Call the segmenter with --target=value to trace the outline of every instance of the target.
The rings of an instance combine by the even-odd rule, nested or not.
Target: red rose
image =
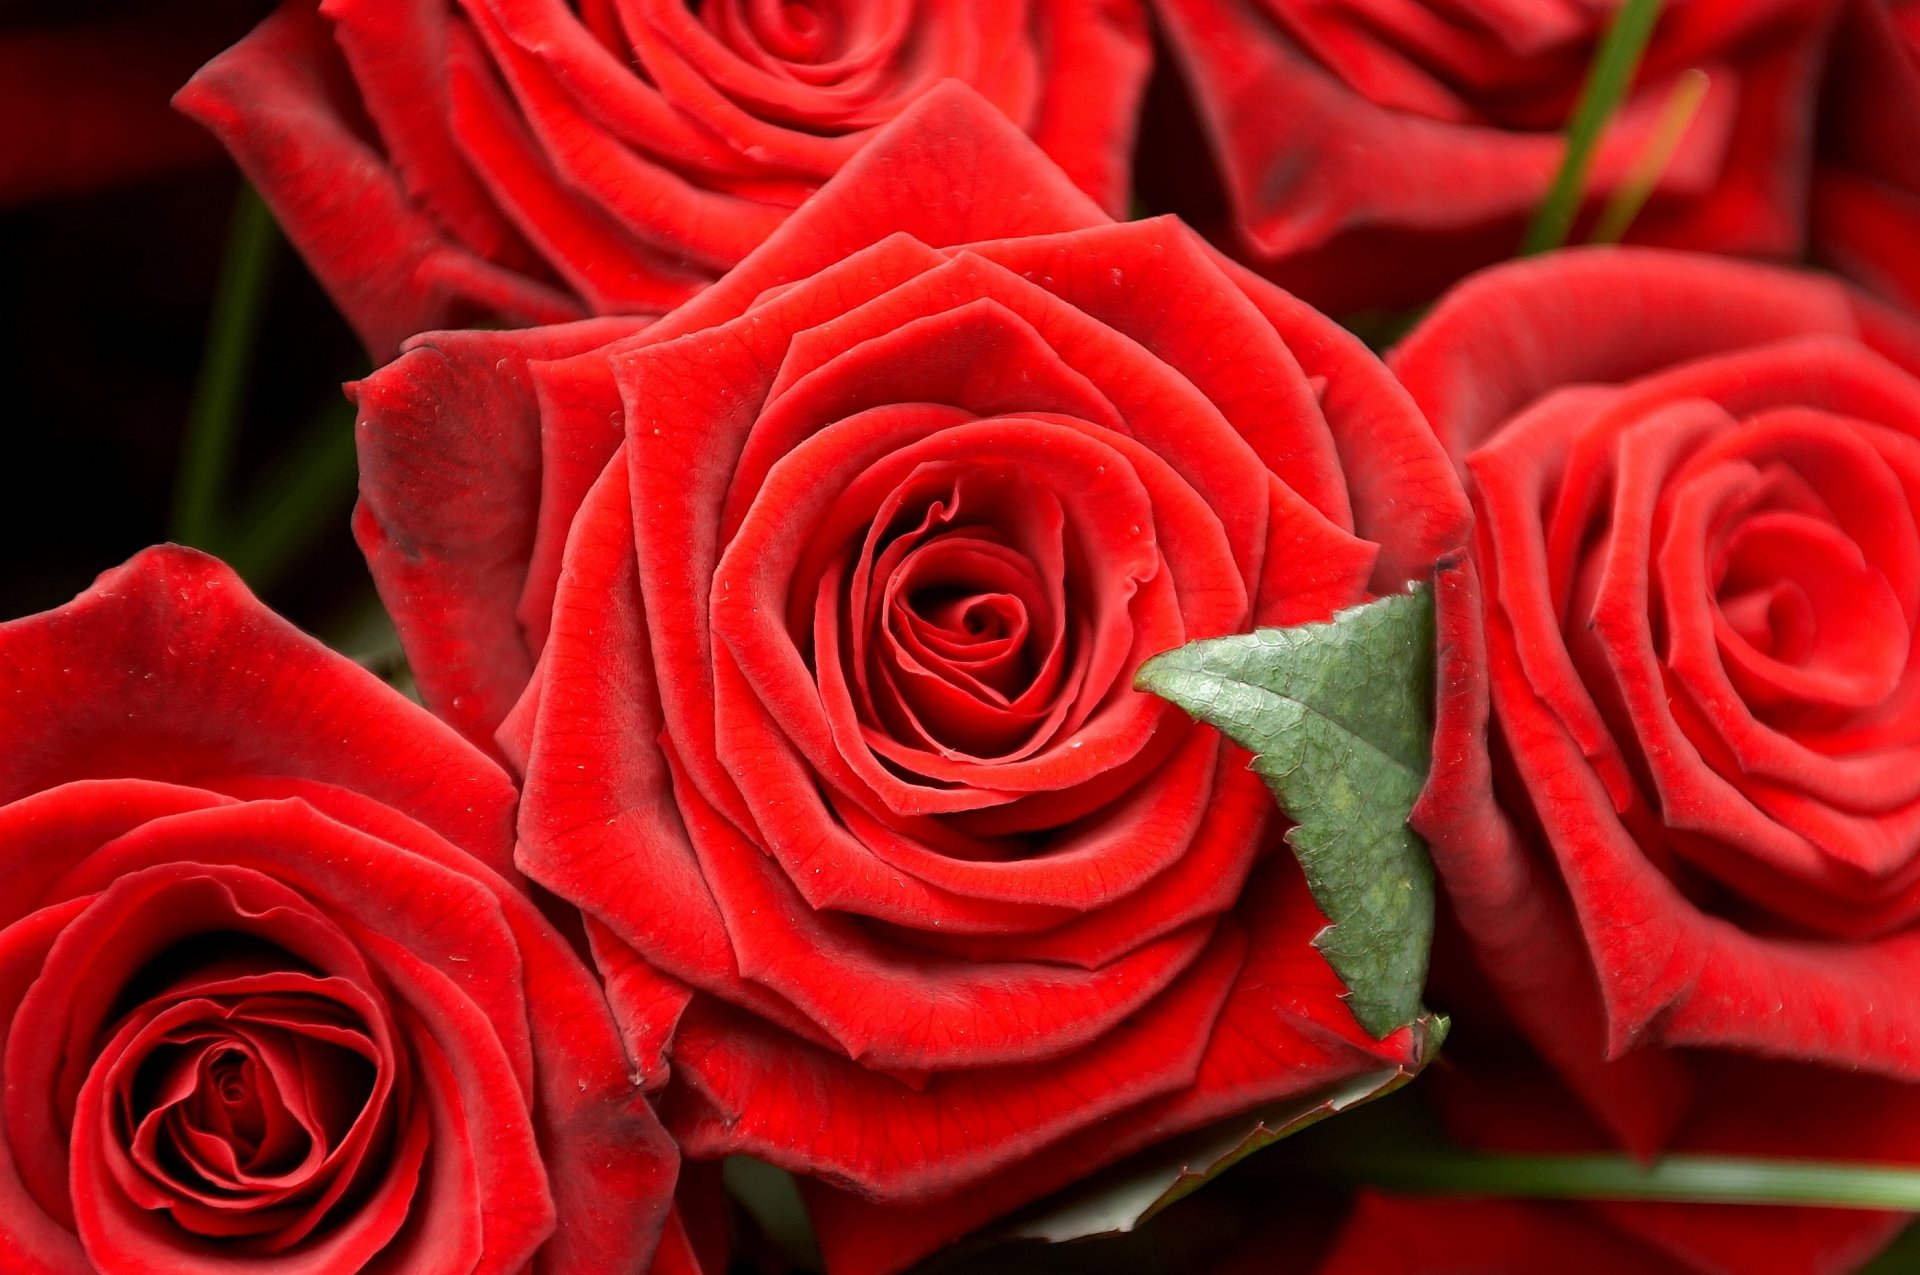
[[[59,22],[34,22],[12,14],[0,16],[0,120],[7,121],[5,141],[0,146],[0,204],[85,192],[216,160],[220,153],[202,131],[170,109],[168,99],[197,66],[246,29],[266,6],[247,0],[219,0],[174,4],[140,0],[130,3],[83,6],[105,14],[78,18],[63,12]],[[66,6],[44,5],[41,9],[57,13]]]
[[[5,1022],[0,1138],[0,1267],[10,1272],[295,1271],[641,1271],[659,1233],[675,1174],[675,1152],[641,1096],[605,1001],[586,968],[505,875],[514,793],[506,776],[423,712],[264,610],[225,567],[194,552],[166,547],[142,554],[63,608],[0,627],[0,827],[0,1020]]]
[[[1158,15],[1196,105],[1226,189],[1232,249],[1314,303],[1339,308],[1419,302],[1469,270],[1510,256],[1562,160],[1562,129],[1614,6],[1605,4],[1479,5],[1414,0],[1390,6],[1344,0],[1156,0]],[[1598,149],[1588,188],[1598,197],[1611,193],[1645,152],[1678,75],[1697,67],[1709,75],[1708,92],[1629,236],[1639,242],[1733,253],[1794,257],[1802,248],[1813,100],[1833,0],[1778,0],[1715,5],[1697,2],[1668,5],[1628,98]],[[1142,164],[1179,163],[1182,157],[1147,155]]]
[[[1842,25],[1831,69],[1820,166],[1814,186],[1813,231],[1816,250],[1821,259],[1884,295],[1920,311],[1920,171],[1920,4],[1910,0],[1854,0]]]
[[[1375,1042],[1357,1027],[1311,938],[1322,926],[1245,755],[1130,684],[1142,659],[1195,638],[1311,619],[1427,574],[1464,540],[1464,506],[1444,458],[1386,371],[1352,338],[1290,297],[1218,261],[1177,221],[1111,222],[986,102],[957,85],[912,108],[745,262],[694,302],[632,336],[566,359],[606,330],[430,335],[361,387],[364,486],[358,529],[430,694],[477,733],[504,712],[510,686],[538,670],[500,735],[527,773],[519,855],[529,873],[583,908],[614,1001],[684,1149],[698,1158],[745,1152],[809,1175],[814,1220],[835,1270],[885,1270],[1140,1147],[1261,1104],[1418,1061],[1409,1031]]]
[[[1465,472],[1478,520],[1473,559],[1485,596],[1466,574],[1446,578],[1462,595],[1441,645],[1445,698],[1423,824],[1462,925],[1509,1011],[1610,1135],[1646,1154],[1701,1126],[1707,1105],[1725,1098],[1723,1051],[1810,1064],[1776,1087],[1762,1123],[1779,1123],[1778,1105],[1817,1104],[1852,1071],[1909,1082],[1920,1078],[1920,769],[1920,677],[1912,671],[1920,601],[1920,329],[1830,279],[1701,256],[1626,249],[1576,251],[1489,271],[1460,286],[1395,352],[1390,362]],[[1462,725],[1484,717],[1491,685],[1491,744]],[[1909,1086],[1885,1086],[1891,1102],[1913,1104]],[[1862,1156],[1878,1135],[1860,1127]]]
[[[1140,0],[908,0],[882,5],[815,2],[547,0],[288,0],[269,21],[194,77],[178,103],[223,139],[371,349],[383,359],[409,334],[489,318],[522,325],[601,313],[657,313],[685,300],[742,259],[882,125],[945,76],[971,83],[1039,141],[1081,187],[1115,212],[1124,207],[1137,98],[1149,58]]]

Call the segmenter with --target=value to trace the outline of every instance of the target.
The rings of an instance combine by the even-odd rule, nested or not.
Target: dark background
[[[0,618],[57,606],[142,547],[168,539],[176,471],[239,183],[231,169],[217,164],[84,196],[44,199],[0,211],[0,382],[8,386],[10,424],[0,507]],[[222,503],[237,511],[311,428],[350,428],[341,384],[368,371],[365,354],[288,244],[275,236],[250,378],[236,422],[232,472]],[[339,642],[366,614],[372,590],[347,528],[352,493],[335,482],[324,514],[305,520],[300,544],[261,585],[267,601],[310,630]]]

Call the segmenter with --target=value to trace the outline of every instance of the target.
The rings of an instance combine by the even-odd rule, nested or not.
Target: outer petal
[[[1472,269],[1508,256],[1558,166],[1569,92],[1599,41],[1602,18],[1595,12],[1556,6],[1462,12],[1427,2],[1361,10],[1277,0],[1158,0],[1163,28],[1195,102],[1230,205],[1229,249],[1316,303],[1341,309],[1415,304]],[[1815,96],[1832,3],[1773,3],[1689,11],[1660,25],[1634,90],[1600,142],[1589,183],[1597,195],[1615,189],[1649,147],[1676,73],[1703,66],[1710,76],[1706,98],[1658,178],[1650,204],[1630,232],[1642,242],[1785,258],[1801,248]],[[1178,172],[1186,157],[1148,155],[1145,163]]]
[[[633,556],[627,469],[620,453],[591,490],[570,539],[533,718],[517,859],[533,877],[583,908],[594,943],[610,954],[602,963],[629,1039],[653,1042],[676,1022],[686,1003],[671,986],[678,982],[740,1000],[760,1015],[804,1033],[809,1021],[774,995],[743,983],[711,890],[698,865],[688,825],[710,811],[678,808],[672,774],[660,745],[661,710]],[[651,979],[623,972],[621,945],[636,950],[658,973]],[[659,1076],[658,1042],[634,1050],[643,1072]],[[605,722],[622,723],[610,744]],[[645,909],[629,906],[637,896],[649,900]]]
[[[563,492],[543,500],[543,450],[598,450],[597,470],[618,444],[619,434],[601,421],[598,438],[554,438],[581,416],[543,412],[529,363],[572,356],[632,333],[643,321],[607,319],[513,333],[434,333],[413,339],[400,357],[354,387],[363,493],[354,517],[355,531],[428,705],[482,748],[493,749],[493,733],[527,683],[545,631],[529,634],[520,619],[543,518],[572,516]],[[550,591],[536,609],[551,610]]]
[[[736,1015],[710,1012],[684,1020],[676,1055],[688,1085],[662,1107],[669,1126],[688,1154],[703,1157],[742,1152],[900,1203],[919,1204],[961,1187],[975,1188],[1092,1120],[1108,1117],[1150,1097],[1177,1092],[1188,1084],[1246,949],[1242,934],[1226,929],[1173,989],[1132,1021],[1065,1059],[1034,1066],[960,1071],[936,1075],[921,1090],[795,1041],[781,1041],[771,1029]],[[815,1108],[775,1098],[796,1092],[819,1094],[831,1117],[823,1127]]]
[[[512,874],[501,852],[515,797],[506,776],[374,677],[332,653],[262,607],[225,566],[195,551],[168,546],[146,551],[110,573],[67,607],[0,626],[7,659],[0,671],[12,692],[0,705],[0,727],[15,744],[0,771],[0,801],[73,780],[109,776],[200,782],[232,775],[276,775],[336,784],[407,811],[497,871]],[[244,676],[235,670],[235,652],[247,652],[251,667]]]
[[[1291,861],[1272,861],[1246,887],[1246,916],[1253,922],[1245,962],[1209,1035],[1191,1084],[1030,1153],[1020,1162],[965,1190],[903,1206],[866,1200],[841,1190],[810,1190],[808,1202],[830,1266],[845,1275],[898,1271],[1012,1208],[1086,1177],[1093,1171],[1154,1143],[1253,1111],[1265,1104],[1303,1097],[1361,1074],[1385,1081],[1396,1069],[1418,1067],[1411,1033],[1404,1030],[1377,1042],[1360,1030],[1339,999],[1343,988],[1307,940],[1325,924]]]
[[[1034,5],[1034,14],[1043,67],[1040,102],[1028,132],[1064,172],[1117,219],[1126,215],[1131,183],[1133,114],[1137,108],[1151,62],[1144,10],[1130,0],[1088,0],[1084,3]]]
[[[1531,1042],[1614,1135],[1633,1150],[1649,1154],[1668,1137],[1692,1094],[1685,1069],[1656,1051],[1639,1051],[1608,1059],[1605,1010],[1563,882],[1515,830],[1494,797],[1488,735],[1489,707],[1486,642],[1479,578],[1470,559],[1440,573],[1436,583],[1439,624],[1436,657],[1440,692],[1430,778],[1410,822],[1427,839],[1454,910],[1483,968],[1496,973],[1501,996]]]
[[[1510,417],[1552,389],[1585,382],[1619,382],[1698,357],[1790,337],[1823,333],[1862,335],[1859,301],[1844,287],[1819,275],[1767,269],[1704,256],[1629,249],[1581,249],[1490,270],[1462,283],[1392,353],[1388,363],[1426,415],[1447,451],[1459,464]],[[1470,370],[1464,340],[1482,351]]]
[[[992,106],[962,84],[944,83],[929,92],[885,129],[758,249],[692,302],[679,308],[650,334],[660,341],[734,318],[770,288],[804,279],[889,235],[904,235],[936,249],[987,240],[1070,230],[1104,223],[1108,218],[1058,170],[1033,143],[1011,128]]]
[[[555,0],[286,0],[271,20],[200,73],[179,100],[234,152],[376,355],[385,358],[407,334],[483,318],[519,323],[670,308],[740,261],[883,126],[954,77],[1034,135],[1093,197],[1118,214],[1127,202],[1134,119],[1150,59],[1143,0],[885,5],[832,12],[814,21],[814,34],[847,47],[810,49],[785,12],[727,4],[706,12],[646,1],[579,13]]]
[[[321,17],[309,0],[291,0],[244,40],[200,70],[176,98],[176,105],[220,136],[255,186],[270,193],[275,212],[370,350],[383,359],[409,335],[496,314],[520,322],[554,322],[578,316],[579,303],[549,284],[499,268],[444,235],[427,214],[414,207],[375,146],[358,133],[339,83],[340,72]]]

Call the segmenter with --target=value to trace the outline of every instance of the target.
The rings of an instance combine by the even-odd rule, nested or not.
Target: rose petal
[[[239,773],[266,773],[339,784],[400,808],[500,871],[512,871],[499,859],[514,800],[512,785],[496,767],[461,747],[451,729],[419,713],[393,690],[260,607],[229,569],[193,551],[164,547],[146,551],[99,581],[67,607],[6,625],[10,695],[0,709],[0,725],[16,744],[0,771],[0,799],[8,800],[70,780],[113,775],[179,782]],[[246,650],[270,676],[233,677],[229,651]],[[244,734],[230,728],[234,720],[258,723]],[[57,715],[43,711],[49,702],[67,706]]]

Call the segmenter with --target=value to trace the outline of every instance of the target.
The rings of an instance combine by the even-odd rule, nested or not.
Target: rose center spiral
[[[1072,654],[1062,622],[1066,602],[1063,555],[1058,539],[1033,541],[1030,529],[1006,517],[1012,504],[1056,511],[1038,525],[1058,522],[1058,503],[1042,490],[1006,473],[974,471],[926,487],[915,481],[871,537],[863,570],[856,571],[854,609],[867,631],[856,642],[866,650],[855,677],[866,687],[877,722],[895,739],[911,741],[952,757],[992,758],[1016,752],[1050,713]]]

